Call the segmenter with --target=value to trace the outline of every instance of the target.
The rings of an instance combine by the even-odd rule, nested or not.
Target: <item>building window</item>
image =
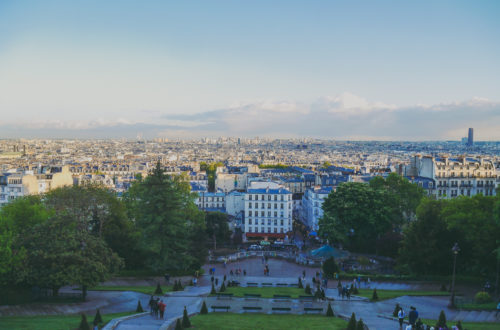
[[[277,233],[277,228],[274,228],[274,233]]]
[[[264,217],[265,217],[265,212],[263,211],[261,211],[261,216]]]
[[[274,217],[277,217],[277,211],[274,211]]]
[[[249,215],[251,218],[252,214],[252,211],[249,211],[248,213],[248,217]]]
[[[271,217],[271,211],[268,211],[268,217]]]
[[[271,209],[271,203],[268,203],[268,209]]]
[[[252,203],[250,201],[249,205],[249,208],[252,208]]]
[[[271,227],[266,228],[269,230],[266,232],[271,233]]]
[[[252,221],[251,217],[248,221],[248,224],[251,225],[252,225]]]
[[[281,219],[280,224],[282,227],[284,225],[284,221],[285,220]]]
[[[274,225],[277,226],[277,219],[274,220]]]
[[[271,195],[268,195],[268,201],[272,200],[271,199]]]
[[[274,200],[277,201],[277,195],[274,195]]]

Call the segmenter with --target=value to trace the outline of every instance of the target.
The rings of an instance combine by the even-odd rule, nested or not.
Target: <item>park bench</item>
[[[245,301],[246,300],[258,300],[261,296],[261,294],[244,294]]]
[[[217,310],[226,310],[226,312],[228,312],[230,308],[230,306],[211,306],[212,310],[215,312]]]
[[[258,285],[258,283],[252,282],[247,282],[247,287],[257,287]]]
[[[309,296],[299,296],[299,301],[303,302],[304,301],[310,301],[312,302],[314,298],[311,294],[311,296],[307,295]]]
[[[256,306],[245,306],[241,308],[244,310],[242,311],[253,311],[251,312],[261,311],[262,309],[262,307]]]
[[[309,312],[314,313],[321,313],[323,312],[323,308],[319,307],[304,307],[304,311],[307,315]]]
[[[273,307],[272,310],[274,312],[290,312],[291,310],[291,308],[289,307]]]
[[[286,283],[277,283],[276,286],[279,287],[286,287],[289,285]]]
[[[318,313],[322,313],[323,312],[323,308],[316,308],[308,307],[304,307],[304,311],[307,315],[308,312]]]
[[[289,301],[291,298],[291,296],[289,295],[273,295],[273,299],[277,301]]]
[[[274,286],[272,285],[274,284],[270,283],[265,282],[267,283],[262,283],[263,288],[265,286]]]
[[[220,299],[226,298],[224,299],[232,299],[233,295],[233,293],[217,293],[217,297],[218,301]]]

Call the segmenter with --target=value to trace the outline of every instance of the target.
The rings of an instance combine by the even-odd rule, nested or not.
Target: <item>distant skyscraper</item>
[[[473,128],[469,128],[468,135],[468,140],[467,145],[469,146],[473,146]]]

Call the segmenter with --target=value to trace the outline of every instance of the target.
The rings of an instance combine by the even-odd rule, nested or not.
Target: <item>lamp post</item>
[[[456,263],[456,259],[458,254],[460,250],[458,243],[455,243],[451,250],[452,250],[454,260],[453,265],[452,283],[451,290],[451,295],[449,307],[451,308],[455,308],[455,281]]]

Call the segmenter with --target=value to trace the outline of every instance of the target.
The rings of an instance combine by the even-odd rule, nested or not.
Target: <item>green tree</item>
[[[228,224],[228,215],[224,213],[220,212],[207,212],[205,218],[206,228],[206,232],[209,238],[211,238],[213,242],[213,248],[216,249],[217,243],[222,244],[229,243],[231,235]]]
[[[204,315],[209,313],[208,312],[207,306],[205,301],[203,301],[202,308],[201,306],[200,314]]]
[[[384,233],[392,229],[398,220],[394,216],[394,209],[387,202],[389,193],[381,189],[374,189],[367,185],[362,183],[344,183],[339,185],[336,191],[332,191],[323,204],[324,215],[319,222],[319,232],[322,237],[328,239],[330,243],[339,242],[346,244],[348,248],[354,251],[365,252],[373,252],[373,248],[376,244],[377,238]]]
[[[141,231],[140,245],[144,252],[145,263],[151,269],[156,271],[177,270],[189,270],[197,267],[204,262],[206,255],[204,248],[200,246],[199,239],[193,242],[193,237],[199,236],[205,229],[202,212],[198,211],[194,202],[195,195],[190,192],[189,183],[182,177],[174,177],[166,175],[159,162],[152,172],[144,180],[133,185],[127,197],[127,204],[129,208],[129,213],[135,220]]]
[[[435,327],[438,329],[441,328],[447,328],[446,322],[447,324],[446,317],[446,316],[443,310],[441,310],[441,313],[440,311],[438,322],[437,322]]]
[[[190,322],[186,307],[185,305],[184,307],[182,323],[183,328],[190,328],[191,326],[191,322]]]
[[[330,257],[323,263],[322,267],[323,271],[326,275],[329,278],[333,278],[335,273],[337,273],[339,272],[339,268],[335,261],[334,257]]]
[[[356,330],[356,327],[357,325],[355,313],[353,312],[351,316],[346,329],[349,330]]]

